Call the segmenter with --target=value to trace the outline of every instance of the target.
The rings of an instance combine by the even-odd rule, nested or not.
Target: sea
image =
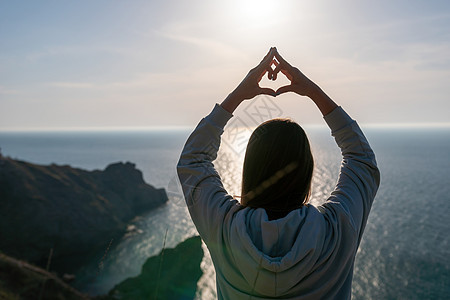
[[[363,238],[356,257],[352,290],[352,299],[450,299],[450,127],[391,127],[361,126],[376,155],[381,174],[381,184],[370,214]],[[102,258],[82,266],[76,274],[75,287],[84,292],[94,295],[107,293],[116,284],[129,277],[138,275],[147,258],[159,253],[164,245],[169,248],[197,233],[185,206],[176,174],[176,164],[184,144],[193,128],[170,129],[50,131],[0,131],[1,155],[38,164],[61,164],[89,170],[104,169],[108,164],[121,161],[134,163],[142,172],[146,182],[156,187],[166,189],[169,199],[168,204],[136,217],[129,223],[137,228],[131,233],[106,245]],[[341,161],[340,152],[327,128],[318,126],[305,126],[312,147],[315,163],[311,203],[318,204],[325,201],[336,183]],[[214,163],[222,178],[225,187],[231,195],[240,195],[240,190],[243,155],[250,130],[236,131],[226,129],[218,157]],[[215,272],[205,245],[205,256],[201,265],[204,274],[198,283],[197,299],[216,299]]]

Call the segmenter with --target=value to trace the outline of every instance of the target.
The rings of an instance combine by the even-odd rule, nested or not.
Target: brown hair
[[[310,195],[311,183],[314,163],[308,139],[304,131],[299,124],[289,119],[279,119],[270,120],[263,123],[256,128],[249,139],[244,160],[242,186],[242,195],[241,204],[245,207],[264,208],[271,219],[283,217],[293,210],[307,203]]]

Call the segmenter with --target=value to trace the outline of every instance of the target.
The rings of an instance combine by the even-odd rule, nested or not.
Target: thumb
[[[276,92],[273,89],[269,88],[260,88],[259,90],[259,94],[263,94],[267,95],[276,96]]]
[[[292,92],[294,91],[292,85],[285,85],[287,86],[283,86],[277,89],[276,94],[277,95],[278,95],[288,92]]]

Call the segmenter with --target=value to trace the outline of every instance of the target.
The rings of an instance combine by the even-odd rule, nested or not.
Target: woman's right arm
[[[274,76],[280,71],[287,76],[291,84],[278,89],[277,94],[291,91],[304,96],[308,96],[318,107],[331,130],[337,144],[341,150],[343,159],[337,184],[329,199],[322,207],[331,219],[340,219],[345,222],[349,220],[349,225],[358,233],[358,243],[360,242],[371,206],[379,185],[380,177],[374,154],[367,140],[356,122],[315,84],[296,68],[287,63],[276,51],[275,56],[279,63],[273,72]]]
[[[346,222],[354,230],[358,237],[358,245],[361,239],[372,204],[379,186],[380,180],[380,175],[374,154],[366,138],[358,125],[341,107],[338,107],[324,117],[338,146],[341,150],[342,160],[338,181],[335,188],[328,199],[322,206],[326,212],[330,220],[339,219]]]

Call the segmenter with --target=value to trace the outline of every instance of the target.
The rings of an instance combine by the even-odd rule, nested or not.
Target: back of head
[[[284,216],[291,211],[307,203],[309,197],[314,164],[308,139],[303,129],[296,123],[289,119],[273,119],[263,123],[255,129],[250,138],[247,146],[243,168],[242,195],[241,205],[257,208],[265,208],[271,220]]]

